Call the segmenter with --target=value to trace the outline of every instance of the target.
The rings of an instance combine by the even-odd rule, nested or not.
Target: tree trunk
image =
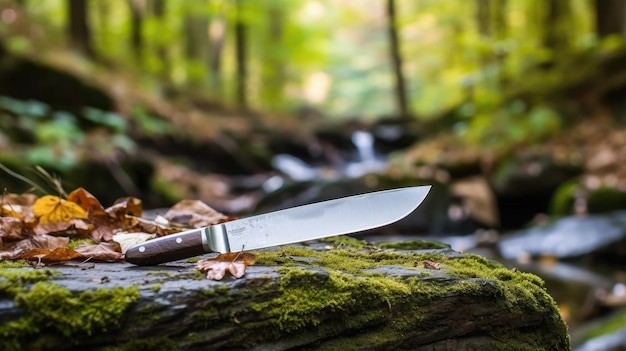
[[[162,67],[162,71],[161,72],[164,79],[168,82],[170,81],[170,70],[171,68],[167,47],[163,42],[159,40],[156,49],[156,56],[160,59]],[[158,22],[164,22],[165,10],[165,0],[154,0],[152,3],[153,6],[152,11],[153,15],[160,21]],[[165,22],[161,24],[165,27]]]
[[[262,100],[265,107],[272,108],[278,108],[282,100],[282,92],[285,80],[285,63],[282,56],[283,40],[284,11],[281,7],[274,5],[270,5],[267,11],[267,18],[269,25],[269,31],[264,40],[262,69],[263,75],[263,83],[261,93]]]
[[[499,38],[506,37],[507,25],[506,10],[507,12],[507,0],[494,0],[492,9],[493,13],[493,23],[492,30],[493,34]]]
[[[208,52],[210,44],[208,32],[209,26],[209,20],[206,14],[202,13],[187,13],[185,23],[185,49],[187,72],[187,80],[193,85],[200,85],[204,87],[207,84],[206,75],[207,68],[205,63],[208,59]]]
[[[91,32],[88,19],[88,0],[68,0],[67,4],[69,22],[68,20],[68,32],[72,45],[87,57],[94,59],[95,57],[95,53],[92,46],[91,37]]]
[[[479,32],[482,36],[500,38],[504,37],[507,25],[506,20],[506,0],[476,0],[476,21]]]
[[[237,72],[236,83],[236,96],[237,102],[242,108],[246,109],[248,106],[246,87],[247,83],[247,66],[246,59],[247,61],[246,44],[246,33],[247,29],[242,17],[243,7],[242,0],[237,0],[236,9],[237,14],[235,24],[235,37],[236,59],[236,68]]]
[[[131,40],[130,44],[137,64],[142,64],[143,58],[144,42],[142,32],[143,22],[144,4],[142,1],[134,0],[128,0],[129,7],[131,15]]]
[[[210,38],[209,51],[209,63],[210,78],[209,76],[210,83],[210,87],[214,94],[221,95],[222,91],[221,73],[222,67],[222,55],[226,34],[226,29],[227,27],[224,19],[220,17],[211,20],[209,34]]]
[[[476,0],[476,20],[478,28],[479,33],[485,37],[490,37],[492,33],[491,34],[490,5],[491,0]]]
[[[617,34],[622,36],[626,36],[626,1],[620,0],[595,0],[594,4],[595,9],[596,31],[599,37],[602,38],[613,34]]]
[[[402,60],[396,24],[396,17],[395,0],[387,0],[388,32],[390,44],[389,46],[390,52],[391,62],[395,78],[395,96],[397,107],[399,114],[402,119],[409,119],[409,114],[407,97],[407,93],[404,76],[402,70]]]
[[[546,10],[546,14],[544,18],[544,28],[545,28],[543,41],[545,47],[556,51],[560,51],[568,47],[569,39],[567,31],[567,18],[570,14],[569,2],[561,0],[548,0],[545,2]]]

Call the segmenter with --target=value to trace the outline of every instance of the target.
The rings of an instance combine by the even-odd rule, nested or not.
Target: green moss
[[[422,322],[427,316],[421,314],[419,307],[435,302],[450,296],[473,296],[483,299],[491,299],[522,319],[531,311],[533,316],[544,315],[544,325],[549,327],[532,340],[554,339],[554,350],[564,345],[563,336],[567,334],[566,328],[560,317],[555,303],[545,290],[543,281],[534,275],[515,271],[480,256],[469,254],[450,259],[436,252],[425,253],[417,251],[397,252],[366,246],[360,249],[351,246],[338,249],[319,251],[298,247],[286,247],[279,251],[259,252],[257,262],[264,264],[277,264],[282,266],[277,270],[282,276],[276,297],[251,304],[249,308],[261,314],[266,328],[275,332],[276,336],[305,328],[323,328],[338,322],[344,328],[358,330],[363,337],[362,344],[351,335],[350,340],[358,345],[372,345],[373,340],[389,340],[390,335],[400,335],[407,330],[414,333],[424,327]],[[394,265],[416,270],[415,275],[407,278],[373,273],[372,269],[387,265]],[[509,348],[516,339],[514,334],[518,333],[520,343],[527,338],[522,331],[513,330],[509,333],[494,332],[493,338]],[[441,271],[451,277],[443,280],[423,280],[431,275],[431,269],[421,268],[425,259],[441,264]],[[364,326],[375,323],[382,324],[371,331],[363,331]],[[329,315],[338,320],[332,322],[328,321]],[[380,315],[386,308],[389,315]],[[406,306],[412,306],[407,312]]]
[[[22,268],[30,266],[30,262],[26,260],[1,260],[0,258],[0,269],[18,268]]]
[[[51,281],[46,281],[51,274],[44,271],[34,270],[25,275],[23,271],[7,276],[5,271],[1,274],[9,281],[14,280],[17,275],[21,276],[21,280],[38,281],[30,287],[22,285],[12,289],[5,290],[14,300],[17,306],[27,310],[24,316],[15,320],[11,320],[0,325],[0,348],[7,350],[14,350],[23,349],[29,337],[37,335],[37,346],[30,345],[33,349],[46,348],[46,343],[61,337],[71,340],[71,336],[78,334],[91,335],[98,332],[110,330],[117,327],[124,312],[139,296],[138,287],[103,289],[98,289],[94,291],[87,291],[75,294]]]
[[[412,250],[440,249],[447,249],[451,247],[447,244],[428,240],[410,240],[412,241],[394,242],[387,242],[377,243],[376,246],[385,249]]]
[[[187,259],[187,263],[194,263],[194,264],[198,262],[201,258],[199,256],[195,256],[197,257],[194,257]]]
[[[159,292],[162,286],[161,284],[154,284],[150,286],[150,289],[156,293]]]
[[[549,207],[550,209],[550,214],[554,216],[564,216],[569,215],[573,213],[575,197],[577,191],[581,188],[580,181],[578,178],[571,180],[567,181],[560,185],[554,193],[550,201]]]
[[[601,187],[591,192],[587,200],[587,206],[589,213],[602,213],[622,209],[626,207],[626,192],[623,191],[617,188],[605,187]]]
[[[44,269],[10,269],[8,268],[0,270],[0,296],[9,297],[13,298],[17,293],[22,291],[25,285],[47,280],[54,276],[61,274],[57,271]]]
[[[338,236],[329,237],[325,238],[319,240],[322,242],[332,244],[333,246],[341,248],[342,247],[363,248],[369,245],[366,240],[360,240],[350,236],[346,235],[340,235]]]
[[[67,247],[70,249],[74,249],[79,246],[82,245],[90,245],[95,243],[94,241],[88,238],[71,238],[69,242]]]

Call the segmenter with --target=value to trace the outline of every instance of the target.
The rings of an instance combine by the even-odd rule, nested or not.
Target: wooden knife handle
[[[150,265],[155,265],[200,255],[205,253],[202,242],[203,229],[197,229],[176,234],[165,236],[136,245],[128,249],[125,254],[126,261],[133,264],[145,266]]]

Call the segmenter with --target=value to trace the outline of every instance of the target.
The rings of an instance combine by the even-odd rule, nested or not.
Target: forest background
[[[213,197],[224,181],[233,193],[233,176],[273,172],[272,156],[289,150],[309,162],[333,161],[333,155],[343,155],[344,144],[332,145],[338,152],[323,152],[321,158],[303,149],[324,148],[328,130],[374,129],[379,124],[400,125],[409,138],[394,147],[404,153],[401,163],[415,165],[465,162],[490,177],[500,160],[519,157],[539,148],[557,161],[585,171],[587,154],[576,138],[587,134],[592,140],[605,140],[603,133],[622,121],[626,78],[623,70],[626,5],[620,0],[529,0],[419,1],[401,0],[341,1],[308,0],[296,1],[197,0],[193,1],[137,0],[91,1],[87,0],[3,1],[0,10],[3,77],[0,81],[4,163],[20,173],[39,164],[53,169],[70,183],[98,182],[83,161],[93,161],[118,182],[121,193],[137,193],[141,189],[163,193],[170,201],[154,200],[153,205],[165,205],[190,193],[171,194],[180,185],[164,184],[162,179],[182,179],[179,168],[163,169],[160,157],[167,153],[169,163],[188,166],[194,172],[187,183],[201,182],[201,174],[214,173],[232,178],[211,184],[212,191],[195,190],[195,197]],[[130,170],[124,162],[139,154],[143,160],[150,159],[150,171]],[[612,169],[609,186],[622,192],[626,184],[620,170]],[[557,187],[554,183],[540,207],[545,210]],[[80,83],[65,85],[58,75],[75,77]],[[160,155],[137,153],[147,147],[159,151]],[[110,192],[95,185],[94,192],[105,197]],[[231,208],[241,210],[250,203]]]

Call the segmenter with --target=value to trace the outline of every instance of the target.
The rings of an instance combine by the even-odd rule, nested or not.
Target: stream
[[[457,226],[452,228],[471,228],[456,230],[447,229],[434,234],[434,224],[407,232],[406,228],[415,228],[415,223],[433,222],[445,217],[446,223],[457,220],[464,209],[455,201],[444,202],[437,200],[438,206],[426,202],[420,208],[435,208],[443,214],[422,213],[418,209],[403,227],[393,227],[394,233],[363,233],[358,237],[373,243],[385,241],[434,240],[448,244],[455,250],[463,252],[473,252],[500,262],[506,266],[535,274],[545,280],[547,290],[556,301],[569,328],[573,349],[581,351],[602,350],[621,350],[626,348],[626,276],[621,257],[626,250],[626,210],[582,217],[567,217],[556,220],[551,220],[522,229],[515,229],[502,232],[489,228]],[[276,155],[272,162],[277,174],[267,180],[262,188],[269,194],[285,191],[298,192],[282,198],[299,199],[302,203],[323,200],[332,195],[322,195],[322,186],[315,186],[320,182],[327,184],[342,184],[336,188],[343,189],[354,180],[369,174],[384,173],[387,169],[387,156],[377,151],[374,137],[369,131],[357,130],[350,136],[356,152],[340,165],[311,165],[293,155],[285,154]],[[604,324],[610,325],[609,333],[587,340],[586,335]],[[291,202],[278,207],[286,207],[299,204]],[[431,193],[431,197],[442,197],[440,193]],[[616,318],[624,321],[621,325],[615,322]]]

